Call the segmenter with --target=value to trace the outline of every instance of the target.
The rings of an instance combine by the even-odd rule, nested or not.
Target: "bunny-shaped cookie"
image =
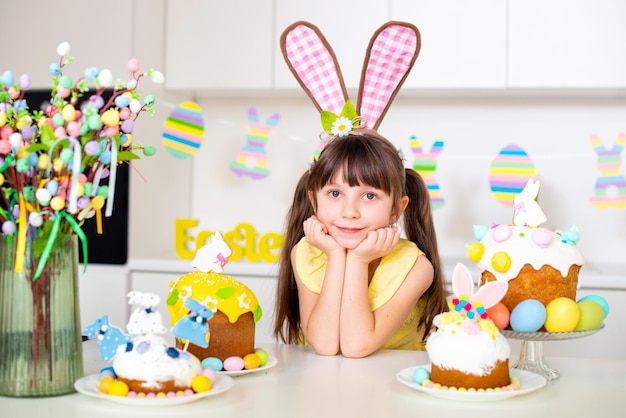
[[[308,22],[298,21],[287,27],[282,34],[280,41],[282,53],[290,69],[301,86],[313,102],[320,114],[324,131],[335,136],[341,136],[348,133],[354,127],[377,129],[399,89],[404,82],[417,57],[420,47],[420,35],[418,29],[410,23],[393,21],[385,23],[374,33],[368,46],[361,77],[356,108],[349,99],[337,59],[330,45],[317,27]]]
[[[545,222],[547,219],[544,213],[539,205],[536,201],[540,186],[540,182],[529,178],[525,187],[519,194],[514,197],[514,209],[513,222],[515,225],[522,226],[536,227]]]
[[[487,318],[486,310],[499,302],[504,296],[508,289],[508,282],[496,281],[492,281],[482,285],[475,294],[474,291],[474,283],[471,275],[467,267],[463,263],[458,263],[453,271],[452,286],[454,297],[449,303],[451,310],[462,313],[471,319],[477,315],[481,318]]]

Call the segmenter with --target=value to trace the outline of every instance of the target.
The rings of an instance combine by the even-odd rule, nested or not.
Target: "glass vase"
[[[42,238],[27,241],[22,271],[15,272],[17,236],[0,235],[0,396],[33,397],[60,395],[74,392],[74,382],[83,376],[82,340],[80,326],[78,282],[78,244],[76,235],[58,235],[40,276],[33,281],[46,240]]]

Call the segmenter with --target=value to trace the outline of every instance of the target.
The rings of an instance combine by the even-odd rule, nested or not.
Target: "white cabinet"
[[[623,21],[626,16],[626,2],[615,0],[509,0],[509,66],[508,86],[514,88],[626,88],[626,26]]]
[[[505,88],[506,77],[506,2],[502,0],[440,0],[436,1],[414,0],[391,0],[391,19],[411,22],[417,26],[421,35],[421,50],[413,69],[405,83],[404,88],[457,88],[461,89],[488,88]]]
[[[373,34],[382,24],[389,20],[388,2],[380,0],[344,1],[330,0],[276,0],[275,33],[273,43],[275,73],[274,78],[274,87],[280,89],[288,88],[293,89],[300,89],[299,85],[289,70],[280,50],[279,40],[282,33],[287,26],[299,20],[306,20],[318,27],[334,51],[339,63],[347,88],[357,90],[366,49]],[[356,103],[356,97],[350,98]]]
[[[229,1],[207,0],[167,0],[166,6],[165,73],[166,79],[165,86],[169,89],[201,89],[230,90],[270,88],[272,76],[273,26],[273,0],[245,0]]]

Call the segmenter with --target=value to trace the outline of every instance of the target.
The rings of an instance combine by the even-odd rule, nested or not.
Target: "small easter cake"
[[[163,336],[167,331],[162,322],[162,318],[156,307],[161,300],[156,294],[132,291],[128,295],[130,305],[137,305],[131,314],[126,327],[128,334],[124,334],[121,330],[109,324],[108,315],[103,315],[82,332],[89,338],[97,338],[100,355],[104,361],[112,361],[112,366],[101,370],[99,389],[103,393],[119,396],[148,397],[161,396],[183,396],[210,390],[215,374],[213,370],[204,371],[198,358],[190,353],[171,346]]]
[[[191,266],[201,271],[188,273],[180,277],[171,285],[166,304],[171,316],[171,322],[178,327],[192,326],[181,319],[189,315],[202,316],[207,329],[206,338],[192,340],[177,337],[177,347],[185,347],[201,360],[209,359],[221,362],[225,366],[232,360],[241,366],[224,367],[227,370],[240,370],[244,368],[243,360],[249,355],[255,353],[255,325],[262,316],[262,310],[254,293],[241,282],[223,273],[223,268],[232,252],[219,232],[211,236],[210,243],[198,249]]]
[[[577,246],[579,235],[575,226],[565,231],[553,231],[540,226],[547,219],[536,200],[540,184],[530,179],[521,193],[514,198],[515,207],[512,225],[498,224],[491,226],[474,226],[475,243],[468,245],[468,258],[475,263],[481,275],[481,283],[496,281],[508,282],[508,290],[501,302],[511,311],[521,302],[528,299],[534,299],[546,306],[552,301],[561,297],[576,300],[579,272],[584,262],[583,258]]]
[[[474,285],[470,272],[463,264],[459,263],[454,269],[452,283],[454,297],[449,303],[450,311],[438,314],[432,322],[436,328],[430,335],[426,344],[426,349],[431,361],[430,382],[445,387],[453,388],[478,389],[501,388],[515,389],[520,387],[517,383],[511,387],[511,380],[508,362],[510,355],[510,345],[487,314],[487,309],[496,304],[506,292],[507,286],[506,282],[496,282],[484,284],[474,295]],[[418,383],[424,385],[423,381]]]

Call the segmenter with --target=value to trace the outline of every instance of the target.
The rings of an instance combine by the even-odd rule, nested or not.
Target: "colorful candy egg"
[[[512,330],[520,332],[535,332],[540,329],[546,320],[546,308],[540,301],[533,299],[527,299],[515,306],[510,315],[510,323]]]
[[[549,332],[570,332],[574,330],[578,322],[580,315],[580,311],[575,301],[565,297],[560,297],[553,300],[546,305],[546,312],[545,329]]]
[[[232,356],[227,358],[224,360],[224,370],[229,371],[236,371],[243,370],[245,365],[243,358],[236,356]]]
[[[162,142],[165,149],[173,156],[177,158],[187,158],[196,154],[202,142],[204,135],[204,121],[202,112],[200,106],[191,102],[182,102],[175,108],[166,120],[164,124],[162,136]]]
[[[600,327],[604,319],[604,310],[602,306],[593,300],[587,299],[589,300],[584,300],[577,303],[580,312],[579,319],[574,329],[576,331],[594,330]]]
[[[533,163],[526,152],[518,146],[511,144],[503,148],[498,154],[491,164],[489,173],[490,185],[492,194],[496,200],[506,206],[511,207],[514,205],[514,197],[522,191],[529,178],[537,181],[537,173]]]
[[[579,303],[583,301],[591,300],[599,304],[603,309],[604,313],[604,317],[608,316],[609,310],[609,305],[606,299],[601,296],[597,295],[588,295],[579,299],[578,302]]]

